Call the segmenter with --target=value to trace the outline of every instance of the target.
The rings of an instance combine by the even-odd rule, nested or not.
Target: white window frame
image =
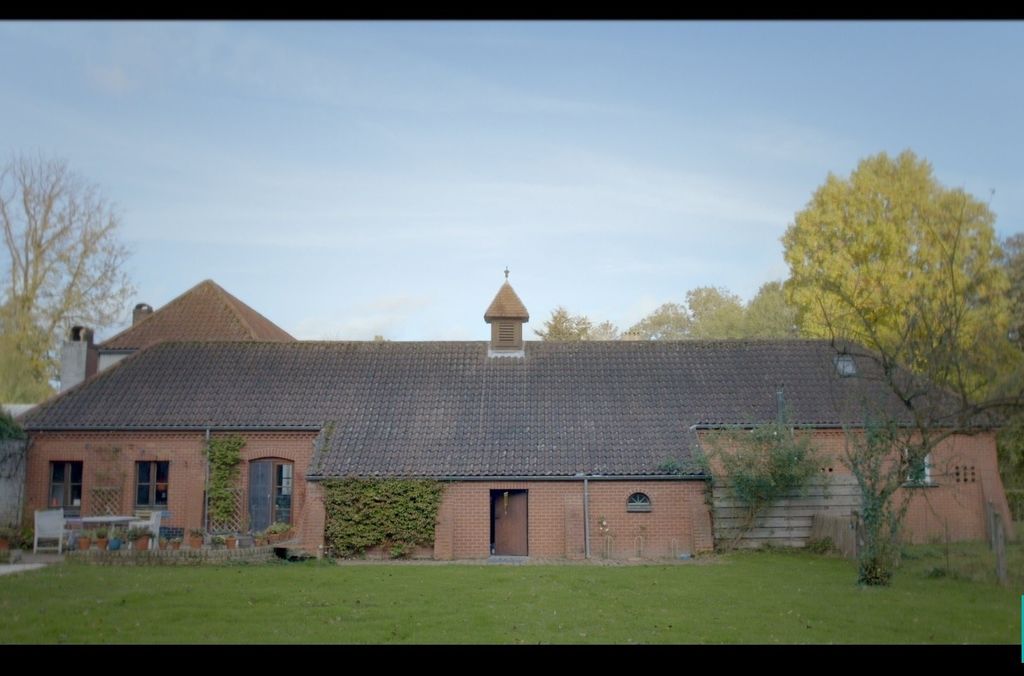
[[[923,476],[920,481],[916,480],[912,475],[912,468],[908,467],[908,474],[905,479],[904,486],[912,487],[925,486],[934,486],[935,484],[932,479],[932,453],[930,452],[923,458],[924,471]],[[903,449],[905,459],[908,454],[907,449]]]

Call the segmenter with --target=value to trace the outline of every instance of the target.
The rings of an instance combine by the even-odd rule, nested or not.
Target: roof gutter
[[[753,429],[770,421],[762,421],[760,422],[726,423],[698,423],[689,427],[689,431],[709,431],[727,429]],[[791,423],[792,427],[797,430],[805,429],[810,430],[862,430],[868,427],[862,423],[845,425],[839,423],[817,423],[811,424]],[[964,434],[971,434],[971,430],[984,431],[994,429],[994,425],[982,425],[960,428],[956,425],[943,426],[938,424],[927,428],[934,430],[957,428]],[[910,422],[896,422],[897,427],[905,429],[918,429],[918,426]]]
[[[568,475],[552,476],[548,475],[540,476],[518,475],[467,476],[385,475],[357,475],[331,476],[310,474],[305,477],[307,481],[321,481],[333,479],[358,478],[370,479],[383,478],[406,478],[427,479],[448,482],[508,482],[549,481],[553,482],[590,481],[707,481],[711,476],[703,474],[671,475],[617,475],[613,476],[599,475]]]
[[[730,429],[752,429],[772,421],[765,421],[756,422],[724,423],[700,423],[692,425],[688,428],[692,431]],[[799,429],[843,429],[847,427],[851,427],[855,428],[859,426],[849,425],[845,426],[839,423],[820,423],[810,424],[792,423],[792,427]]]
[[[198,432],[215,431],[258,431],[263,432],[318,431],[322,428],[318,425],[272,426],[252,426],[178,425],[158,425],[136,426],[111,425],[69,426],[41,426],[37,427],[29,425],[23,429],[28,432],[75,432],[108,431],[133,432],[142,431],[193,431]]]

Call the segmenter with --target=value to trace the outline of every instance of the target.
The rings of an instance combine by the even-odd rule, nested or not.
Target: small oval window
[[[630,495],[627,501],[627,511],[632,512],[647,512],[651,511],[651,502],[649,497],[643,493],[638,492]]]

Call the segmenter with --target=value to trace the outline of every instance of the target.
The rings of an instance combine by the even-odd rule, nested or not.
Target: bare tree
[[[117,236],[121,222],[114,206],[100,193],[99,189],[72,171],[65,160],[20,155],[11,159],[0,171],[0,227],[3,233],[3,296],[0,308],[0,339],[21,358],[17,368],[0,377],[0,399],[31,386],[44,390],[57,373],[57,355],[61,340],[70,324],[83,324],[98,328],[114,323],[134,291],[123,269],[128,252]]]

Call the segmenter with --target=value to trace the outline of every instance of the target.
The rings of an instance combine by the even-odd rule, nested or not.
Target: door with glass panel
[[[249,506],[250,528],[253,532],[265,530],[272,523],[292,523],[293,464],[287,461],[271,459],[251,461],[249,472]]]

